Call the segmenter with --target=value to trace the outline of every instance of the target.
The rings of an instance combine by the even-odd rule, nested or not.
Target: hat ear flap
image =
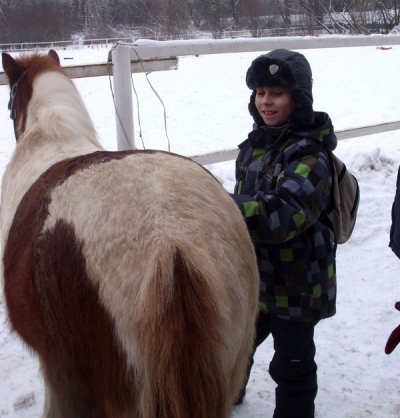
[[[288,121],[290,125],[296,129],[302,129],[309,125],[309,124],[313,122],[314,118],[314,113],[312,103],[312,97],[310,101],[310,99],[304,91],[300,90],[295,90],[297,91],[292,92],[294,98],[296,102],[300,104],[295,110],[290,117]]]
[[[265,123],[257,109],[255,104],[256,90],[253,90],[253,91],[250,97],[250,101],[248,105],[248,109],[251,116],[253,117],[254,121],[258,127],[263,126],[265,126]]]
[[[314,113],[312,105],[308,102],[296,108],[288,120],[288,123],[295,129],[303,129],[313,122],[314,118]]]

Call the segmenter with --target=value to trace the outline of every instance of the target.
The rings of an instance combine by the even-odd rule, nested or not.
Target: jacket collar
[[[308,125],[305,129],[301,130],[296,129],[292,125],[288,124],[281,127],[268,127],[264,125],[260,127],[256,124],[253,125],[253,131],[250,132],[246,141],[239,145],[239,149],[243,148],[245,144],[249,143],[251,147],[266,149],[274,147],[279,143],[285,142],[294,135],[311,139],[317,142],[321,142],[327,149],[334,150],[337,145],[337,140],[332,123],[328,114],[324,112],[314,112],[313,122]]]
[[[255,126],[256,129],[249,133],[248,137],[250,144],[253,148],[268,148],[275,147],[279,142],[284,141],[291,137],[293,135],[293,131],[289,125],[285,125],[281,127],[271,127],[263,126],[259,128]]]

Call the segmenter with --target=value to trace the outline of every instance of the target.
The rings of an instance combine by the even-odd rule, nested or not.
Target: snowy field
[[[400,300],[400,262],[388,247],[391,207],[395,191],[395,182],[400,159],[400,130],[387,133],[340,141],[336,152],[358,178],[361,190],[361,200],[357,224],[351,240],[337,249],[338,292],[337,313],[333,318],[321,322],[316,329],[317,361],[319,368],[319,391],[316,403],[316,418],[377,418],[400,417],[400,346],[388,357],[383,351],[389,333],[400,323],[400,313],[393,309],[395,301]],[[179,70],[149,74],[149,80],[163,101],[166,108],[168,133],[171,151],[190,156],[217,150],[234,148],[245,139],[253,122],[246,110],[250,93],[244,82],[245,73],[252,60],[261,53],[230,54],[180,58]],[[329,112],[337,131],[398,120],[400,116],[400,45],[386,51],[371,47],[306,50],[302,51],[310,61],[314,75],[314,109]],[[0,417],[35,418],[41,415],[44,393],[37,360],[9,330],[4,299],[0,294]],[[233,409],[232,418],[272,418],[274,406],[274,385],[268,374],[268,365],[273,353],[271,338],[258,349],[244,404]],[[74,80],[93,118],[101,143],[109,150],[117,149],[113,101],[108,77]],[[132,76],[138,97],[140,122],[135,112],[136,146],[143,148],[139,135],[139,125],[146,148],[168,149],[162,105],[150,87],[144,74]],[[9,160],[15,145],[12,123],[7,108],[9,88],[0,85],[0,176]],[[107,49],[90,49],[59,52],[63,65],[106,62]],[[234,161],[208,166],[230,192],[234,184]]]

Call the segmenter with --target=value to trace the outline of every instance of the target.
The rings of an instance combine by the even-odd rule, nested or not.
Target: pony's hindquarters
[[[216,280],[217,273],[207,264],[210,260],[197,254],[193,248],[169,248],[162,249],[163,254],[158,254],[152,264],[153,274],[145,279],[137,323],[139,356],[138,369],[143,384],[139,392],[141,417],[150,417],[167,418],[173,417],[222,418],[228,416],[230,407],[229,376],[223,366],[222,360],[224,355],[224,313],[220,306],[223,288]]]
[[[56,417],[91,417],[106,418],[133,416],[144,418],[226,418],[242,384],[253,342],[258,293],[258,274],[255,256],[245,224],[234,202],[219,183],[205,170],[190,160],[159,152],[99,152],[57,164],[38,180],[25,196],[16,214],[6,245],[5,260],[6,295],[12,324],[28,344],[38,352],[51,398],[49,410],[58,411]]]
[[[140,399],[141,417],[169,418],[174,417],[221,418],[228,417],[233,402],[242,384],[253,337],[254,315],[252,303],[254,297],[244,285],[235,290],[242,295],[228,294],[232,289],[223,282],[228,279],[222,271],[222,266],[216,265],[214,260],[187,242],[185,247],[168,247],[159,251],[151,265],[153,273],[144,279],[141,298],[138,321],[138,343],[141,360],[137,362],[139,374],[144,385],[140,388]],[[241,306],[243,299],[247,299],[248,307]]]

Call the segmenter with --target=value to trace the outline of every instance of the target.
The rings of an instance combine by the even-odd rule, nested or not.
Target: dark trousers
[[[274,355],[270,363],[269,370],[270,375],[276,384],[276,405],[273,418],[314,418],[314,401],[316,397],[318,388],[317,383],[317,367],[315,360],[314,328],[315,324],[283,319],[266,313],[260,312],[257,322],[257,330],[254,353],[259,345],[272,333],[274,341]],[[245,395],[245,388],[249,378],[252,365],[254,361],[252,356],[249,366],[247,378],[239,399]]]

